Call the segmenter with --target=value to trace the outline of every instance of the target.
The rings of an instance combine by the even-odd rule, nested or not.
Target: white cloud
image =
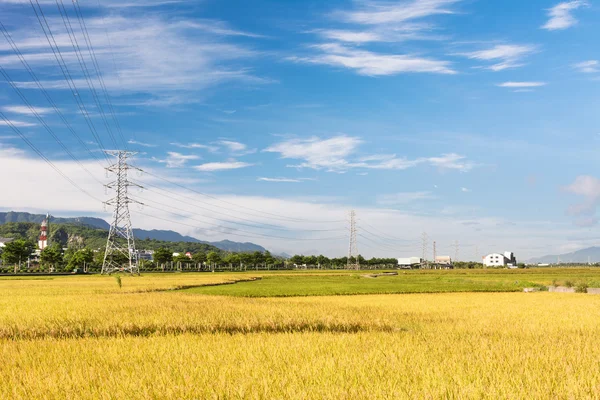
[[[511,248],[522,258],[551,253],[554,248],[582,243],[597,243],[597,234],[592,230],[581,230],[558,222],[521,220],[518,226],[503,224],[502,218],[469,216],[468,221],[478,222],[477,229],[463,224],[465,220],[460,213],[450,215],[440,212],[433,215],[418,215],[400,211],[367,206],[357,207],[342,200],[290,199],[247,195],[242,192],[223,194],[204,183],[201,188],[190,182],[189,186],[211,195],[213,199],[170,186],[165,187],[163,182],[145,173],[138,181],[143,185],[150,182],[169,191],[170,196],[186,200],[175,205],[186,211],[176,211],[186,217],[175,217],[164,208],[140,210],[136,207],[130,207],[134,227],[144,229],[171,229],[185,235],[192,235],[204,240],[222,240],[251,241],[274,251],[309,254],[318,253],[338,257],[347,253],[347,239],[344,234],[345,223],[327,224],[327,228],[342,229],[341,238],[328,240],[322,238],[338,236],[336,232],[318,233],[299,232],[303,229],[323,229],[323,225],[313,222],[327,220],[345,220],[349,209],[355,207],[359,219],[366,221],[384,235],[406,240],[407,245],[394,250],[368,249],[365,241],[359,238],[359,251],[366,257],[398,256],[420,254],[421,244],[418,236],[421,231],[436,232],[437,243],[452,243],[457,236],[464,243],[477,243],[483,253],[499,248]],[[19,171],[19,174],[5,174],[2,182],[7,187],[19,187],[23,190],[2,191],[2,210],[27,211],[35,213],[50,212],[57,216],[97,216],[109,220],[111,212],[102,212],[102,203],[88,197],[66,182],[43,161],[14,148],[0,146],[0,171]],[[62,171],[100,201],[110,197],[104,194],[104,187],[93,180],[75,163],[71,161],[52,160]],[[263,226],[276,223],[287,232],[242,227],[235,222],[239,218],[249,218]],[[102,166],[94,160],[80,160],[100,180],[107,182]],[[166,169],[156,173],[176,182],[182,171]],[[215,213],[209,210],[226,212],[232,223],[222,223],[214,220]],[[156,194],[132,193],[133,196],[164,202],[170,202]],[[260,237],[257,233],[290,236],[290,240]],[[269,213],[286,216],[291,220],[274,222]],[[248,210],[226,204],[239,204],[261,212],[250,215]],[[40,203],[38,193],[53,193]],[[297,238],[313,238],[318,240],[309,241],[295,240]],[[207,223],[219,224],[224,227],[208,227]],[[234,229],[247,231],[240,237]],[[196,204],[206,206],[208,210],[199,209]],[[565,238],[579,236],[576,242]],[[42,169],[47,174],[39,174]]]
[[[570,206],[568,210],[568,214],[576,217],[575,224],[582,226],[594,225],[598,222],[596,218],[596,211],[600,203],[600,179],[587,175],[578,176],[573,183],[563,188],[564,191],[583,197],[583,202]]]
[[[200,157],[196,155],[186,155],[176,152],[167,152],[167,158],[163,160],[155,159],[155,161],[166,164],[166,168],[180,168],[184,166],[188,161],[195,160],[199,159]]]
[[[285,159],[296,159],[303,160],[302,164],[294,165],[288,167],[301,168],[324,169],[330,172],[342,173],[354,168],[389,170],[403,170],[423,164],[430,165],[442,169],[453,169],[466,172],[472,169],[474,165],[463,156],[454,153],[444,154],[438,157],[423,157],[415,159],[408,159],[391,154],[375,154],[358,157],[357,161],[350,160],[354,156],[362,142],[360,138],[341,135],[326,139],[314,137],[306,139],[290,139],[271,146],[263,151],[278,153]]]
[[[600,65],[599,61],[595,60],[588,60],[590,61],[586,61],[574,64],[573,67],[574,68],[579,71],[583,73],[596,73],[600,72]]]
[[[32,127],[38,125],[36,124],[23,121],[13,120],[8,120],[8,122],[3,119],[1,120],[0,121],[0,126],[10,126],[10,124],[11,124],[18,128],[19,127]]]
[[[467,188],[463,187],[462,186],[461,190],[464,194],[465,193],[471,192],[471,190]]]
[[[316,54],[303,57],[289,57],[288,60],[298,62],[343,67],[354,70],[360,75],[373,76],[377,76],[394,75],[404,73],[425,73],[448,74],[454,74],[457,72],[450,68],[450,62],[409,55],[382,54],[349,47],[336,43],[329,43],[310,46],[318,52]]]
[[[28,107],[26,106],[5,106],[1,108],[7,112],[26,115],[31,115],[29,116],[35,115],[33,111]],[[42,115],[50,113],[54,111],[53,108],[35,107],[31,107],[37,114]]]
[[[505,83],[497,84],[498,87],[515,88],[526,88],[541,87],[547,85],[547,83],[543,82],[503,82]]]
[[[292,183],[300,183],[304,180],[299,179],[285,178],[275,178],[261,177],[256,179],[258,180],[256,181],[273,182]]]
[[[577,24],[578,22],[572,14],[573,11],[588,5],[586,1],[580,0],[574,0],[560,3],[548,10],[549,20],[542,27],[542,29],[551,30],[561,30],[566,29]]]
[[[361,6],[359,10],[338,13],[348,22],[352,22],[358,24],[371,25],[401,23],[434,15],[445,14],[451,14],[454,12],[448,7],[458,2],[460,0],[413,0],[400,2],[396,1],[392,2],[388,1],[384,2],[364,1],[359,3]]]
[[[334,40],[343,42],[356,43],[365,43],[372,42],[383,41],[383,39],[378,33],[365,31],[361,31],[339,30],[332,29],[328,30],[323,30],[317,31],[320,35],[330,40]]]
[[[497,45],[488,49],[465,53],[458,54],[472,59],[486,61],[498,61],[497,63],[487,67],[489,69],[495,71],[499,71],[511,68],[515,68],[524,65],[519,61],[526,56],[536,51],[535,46],[525,45],[509,45],[505,44],[501,45]]]
[[[418,192],[403,192],[391,194],[381,195],[377,197],[377,203],[381,205],[399,205],[411,203],[425,200],[429,200],[437,198],[431,192],[423,191]]]
[[[232,152],[242,152],[246,150],[247,146],[244,144],[239,142],[226,140],[222,140],[217,142],[217,143],[226,147]]]
[[[306,139],[291,139],[271,146],[263,151],[269,152],[280,153],[281,157],[287,159],[300,159],[305,161],[296,167],[304,168],[325,169],[332,171],[346,170],[349,166],[346,157],[354,153],[362,141],[359,138],[342,135],[327,139],[321,139],[317,137],[313,137]]]
[[[153,144],[146,143],[134,140],[130,140],[129,139],[128,144],[137,145],[144,147],[157,147],[157,145]]]
[[[207,145],[196,143],[185,143],[187,144],[172,142],[174,143],[169,143],[172,145],[176,147],[188,149],[204,149],[214,153],[218,151],[220,149],[216,146]]]
[[[96,53],[106,86],[111,92],[155,95],[158,99],[173,97],[179,102],[186,99],[195,102],[194,96],[185,96],[208,87],[231,81],[243,81],[251,84],[264,83],[265,79],[254,76],[245,63],[259,54],[248,46],[227,42],[226,33],[232,35],[238,31],[227,32],[222,22],[203,20],[199,23],[183,18],[171,19],[165,14],[129,16],[113,14],[106,18],[92,17],[86,19],[87,28]],[[47,40],[25,25],[10,33],[27,60],[33,67],[55,67],[56,62],[53,53],[49,51]],[[86,81],[81,73],[76,55],[72,50],[70,41],[61,19],[49,17],[49,23],[65,60],[78,87],[87,87]],[[47,89],[69,89],[64,80],[54,80],[55,73],[39,78]],[[5,67],[23,68],[15,55],[1,55],[0,61]],[[36,87],[33,82],[16,82],[21,87]],[[0,42],[0,50],[10,50],[8,44]]]
[[[236,161],[232,160],[227,162],[215,162],[207,163],[193,167],[197,170],[204,172],[211,172],[227,170],[231,170],[249,167],[255,165],[249,163]]]

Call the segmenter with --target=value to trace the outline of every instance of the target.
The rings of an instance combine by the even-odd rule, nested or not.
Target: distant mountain
[[[0,212],[0,225],[11,222],[21,222],[40,223],[44,220],[45,216],[44,214],[32,214],[25,212]],[[97,228],[108,230],[110,226],[105,220],[99,218],[89,217],[78,217],[70,218],[52,217],[52,222],[60,224],[67,223],[77,223],[91,226]]]
[[[553,255],[548,255],[531,259],[527,261],[527,263],[536,264],[542,263],[545,264],[556,264],[560,258],[560,263],[588,263],[588,261],[592,263],[596,263],[600,262],[600,247],[590,247],[573,252],[569,253]]]
[[[185,236],[170,230],[147,230],[134,228],[134,235],[137,239],[144,240],[148,239],[153,240],[172,242],[180,242],[199,243],[211,245],[224,251],[239,252],[253,252],[258,251],[263,252],[267,250],[263,247],[249,242],[243,243],[226,240],[215,242],[203,241],[190,236]],[[110,224],[103,219],[91,217],[76,217],[70,218],[52,217],[51,222],[55,224],[81,224],[105,230],[110,229]],[[25,212],[0,212],[0,225],[11,222],[18,222],[41,223],[46,216],[43,214],[32,214]]]
[[[241,243],[227,240],[216,242],[210,242],[202,241],[200,242],[212,245],[220,249],[225,251],[238,252],[254,252],[256,251],[263,252],[267,250],[263,247],[249,242]]]

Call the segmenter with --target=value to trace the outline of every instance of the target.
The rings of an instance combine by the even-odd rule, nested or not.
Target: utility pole
[[[359,255],[357,245],[357,238],[356,217],[356,213],[353,209],[350,212],[350,236],[349,249],[347,263],[347,269],[353,269],[360,270]],[[354,259],[354,261],[351,260]]]
[[[135,242],[130,218],[129,203],[140,203],[133,200],[128,197],[128,186],[142,187],[133,183],[128,180],[128,170],[135,167],[130,166],[127,162],[128,158],[136,154],[135,152],[110,150],[105,152],[110,155],[116,157],[118,161],[105,169],[109,172],[116,174],[116,180],[105,186],[115,191],[116,196],[104,203],[108,206],[114,207],[113,216],[108,236],[104,259],[101,272],[103,274],[110,274],[116,271],[128,272],[132,274],[139,274],[138,257],[135,247]],[[120,256],[125,258],[129,261],[124,265],[115,258]]]

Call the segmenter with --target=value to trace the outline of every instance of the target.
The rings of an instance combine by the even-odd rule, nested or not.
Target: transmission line
[[[42,9],[37,0],[36,0],[39,10],[39,14],[32,0],[28,0],[31,6],[46,38],[56,60],[76,102],[82,115],[96,142],[101,149],[105,150],[104,145],[93,122],[90,117],[84,102],[82,100],[80,94],[68,68],[48,23]],[[107,162],[109,162],[108,156],[104,154],[106,158]]]
[[[82,188],[65,174],[35,146],[5,115],[1,110],[0,112],[0,116],[11,129],[43,160],[60,175],[66,180],[73,186],[83,193],[100,203],[102,202],[101,200],[92,195],[84,189]]]
[[[268,228],[264,226],[260,226],[255,224],[249,224],[241,222],[234,221],[221,219],[214,217],[190,211],[170,205],[153,200],[145,199],[147,198],[137,197],[142,201],[146,203],[150,202],[161,206],[170,208],[187,213],[198,216],[213,219],[221,222],[240,225],[247,226],[252,228],[263,229],[267,229],[289,231],[300,232],[334,232],[345,231],[345,229],[314,229],[316,230],[308,229],[291,229],[282,227],[274,226],[272,228]],[[165,195],[163,196],[179,201],[176,197]],[[215,211],[202,207],[198,207],[212,212],[216,212]],[[191,206],[197,207],[197,206],[184,202],[184,204],[193,205]]]
[[[4,77],[12,88],[16,91],[18,95],[26,106],[28,107],[30,111],[43,126],[46,130],[70,157],[74,161],[93,179],[97,181],[99,184],[103,184],[80,162],[80,160],[76,157],[71,152],[54,132],[47,124],[37,111],[29,102],[18,87],[14,83],[14,82],[7,73],[1,65],[0,67],[0,72]]]
[[[288,217],[281,215],[259,210],[227,201],[219,198],[196,190],[177,183],[156,174],[146,171],[144,172],[151,176],[183,189],[190,191],[205,197],[213,199],[226,204],[252,211],[260,215],[245,212],[251,215],[256,215],[260,217],[264,216],[259,214],[267,215],[273,219],[295,222],[324,223],[345,223],[345,220],[324,220],[318,221],[314,220],[310,220]],[[241,211],[228,209],[236,213]],[[222,208],[229,209],[225,207],[219,207]]]
[[[42,84],[33,70],[12,38],[10,34],[2,22],[0,20],[0,29],[13,50],[29,74],[48,102],[59,116],[64,124],[65,124],[71,133],[85,150],[102,166],[99,158],[93,153],[67,120],[54,101]]]
[[[293,241],[295,240],[306,241],[336,240],[344,239],[347,237],[345,236],[318,238],[296,238],[256,233],[245,231],[235,228],[228,227],[221,225],[209,223],[192,218],[185,215],[176,213],[146,204],[147,207],[160,211],[162,211],[178,217],[188,219],[219,228],[241,232],[249,234],[244,234],[228,232],[227,234],[244,237],[255,238],[258,236],[273,239]],[[163,218],[153,215],[146,214],[141,212],[137,212],[140,214],[148,217],[157,219],[198,229],[202,229],[202,227],[185,223],[180,221],[175,221]]]
[[[98,95],[86,62],[80,47],[74,30],[72,26],[66,9],[62,0],[55,0],[57,6],[74,51],[76,55],[84,76],[93,98],[100,112],[103,122],[108,133],[115,148],[119,148],[111,128],[101,103],[100,103]],[[35,2],[39,5],[38,0]]]

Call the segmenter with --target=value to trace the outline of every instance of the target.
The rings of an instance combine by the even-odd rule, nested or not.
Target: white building
[[[503,254],[497,253],[493,253],[488,255],[484,257],[483,262],[484,266],[489,267],[513,267],[517,265],[517,261],[513,252],[508,251]]]
[[[420,265],[422,263],[422,259],[419,257],[410,257],[406,258],[398,258],[398,266],[401,268],[411,268],[414,266]]]
[[[0,248],[5,247],[6,243],[12,242],[15,239],[11,238],[1,238],[0,236]]]

